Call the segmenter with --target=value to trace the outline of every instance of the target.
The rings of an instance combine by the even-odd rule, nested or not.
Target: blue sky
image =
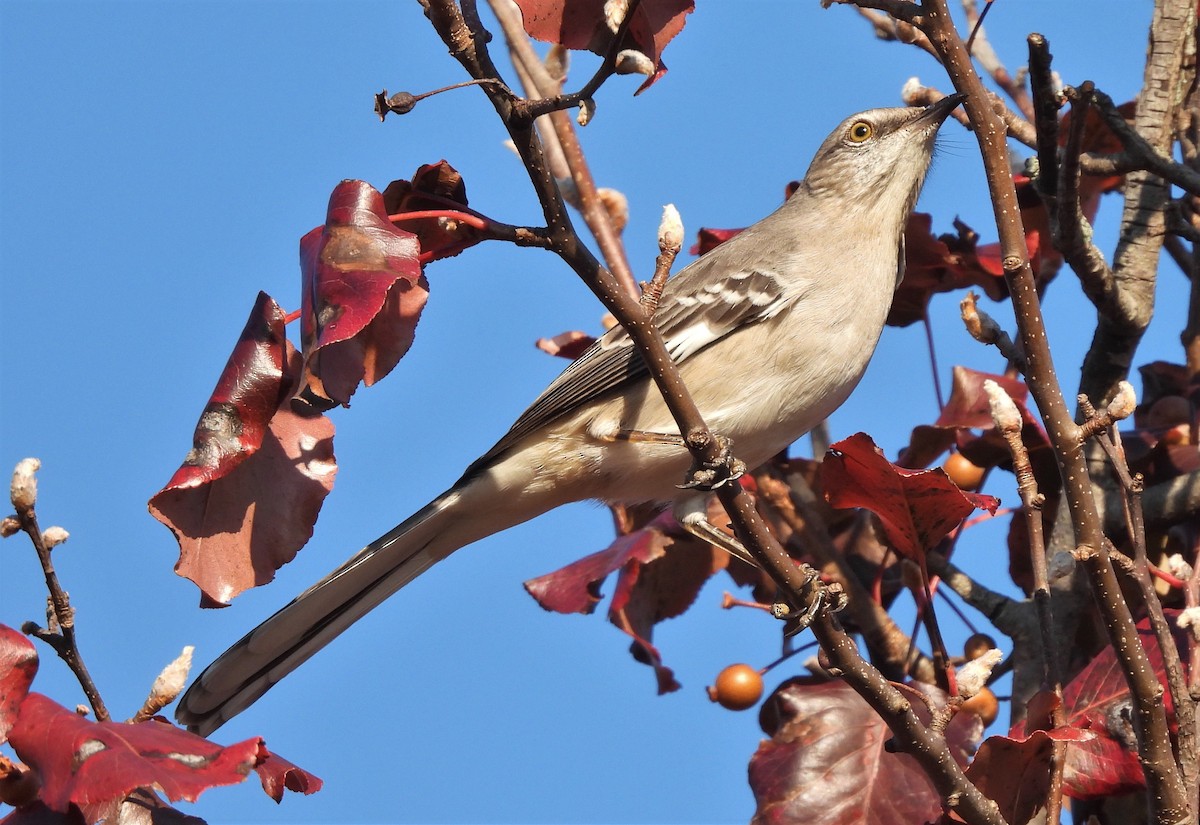
[[[464,174],[472,205],[509,223],[536,222],[538,208],[495,115],[477,89],[442,95],[381,126],[370,107],[378,89],[421,91],[464,79],[414,2],[5,2],[0,5],[0,367],[0,472],[28,454],[43,460],[39,514],[73,535],[56,553],[59,573],[73,597],[84,654],[115,716],[133,713],[159,669],[189,643],[203,665],[285,601],[454,481],[564,365],[533,348],[534,339],[571,328],[597,329],[602,309],[565,267],[547,253],[486,245],[429,268],[432,295],[411,353],[386,381],[334,415],[340,474],[309,545],[270,587],[246,594],[225,610],[200,612],[195,587],[171,573],[178,546],[144,508],[189,449],[192,428],[260,288],[291,310],[299,301],[298,239],[322,221],[329,192],[342,178],[362,178],[380,187],[444,157]],[[227,743],[262,734],[270,747],[326,779],[324,792],[275,806],[252,784],[210,791],[188,811],[218,822],[734,822],[753,813],[745,767],[761,736],[754,716],[712,706],[702,690],[723,666],[743,660],[760,667],[779,653],[779,627],[756,611],[721,611],[718,578],[684,617],[660,626],[655,640],[685,689],[657,698],[652,672],[629,658],[625,638],[599,616],[545,614],[520,584],[607,544],[612,526],[604,509],[581,504],[556,512],[458,553],[391,600],[214,737]],[[928,55],[877,40],[852,10],[805,2],[753,2],[703,3],[665,55],[670,74],[636,99],[636,79],[617,79],[600,92],[596,116],[581,137],[599,183],[625,191],[632,207],[627,249],[641,278],[651,272],[659,209],[675,202],[688,228],[744,226],[773,209],[827,132],[852,111],[896,103],[908,76],[950,88]],[[1027,31],[1046,33],[1065,81],[1091,79],[1121,102],[1140,84],[1150,4],[1005,1],[989,17],[991,41],[1012,70],[1023,62]],[[854,397],[830,422],[835,439],[865,429],[893,456],[913,426],[937,417],[922,330],[886,330],[877,358]],[[919,208],[933,212],[935,231],[949,231],[955,214],[994,239],[973,138],[950,123]],[[1057,364],[1071,396],[1094,314],[1065,272],[1046,301]],[[43,616],[45,595],[33,551],[15,538],[0,547],[0,621],[13,625]],[[998,370],[998,358],[965,336],[951,295],[934,302],[935,332],[944,383],[953,363]],[[1165,269],[1155,323],[1140,360],[1177,360],[1186,299],[1179,273]],[[958,559],[987,584],[1005,587],[1004,519],[968,533]],[[45,650],[36,688],[70,707],[83,699],[67,670]],[[1100,247],[1110,254],[1119,202],[1109,199],[1097,224]],[[574,79],[581,82],[595,62],[583,55]],[[951,639],[965,633],[947,613]],[[770,674],[769,688],[794,671]],[[1004,483],[991,492],[1016,500]]]

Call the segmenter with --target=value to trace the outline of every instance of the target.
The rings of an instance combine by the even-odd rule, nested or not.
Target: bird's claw
[[[713,491],[743,476],[747,471],[746,465],[732,455],[732,442],[726,438],[717,435],[720,452],[713,461],[695,461],[684,483],[677,486],[681,489],[695,489],[707,491]]]
[[[786,639],[800,633],[807,629],[821,612],[836,613],[844,609],[847,603],[847,596],[841,585],[835,582],[823,584],[817,579],[815,573],[809,584],[815,583],[816,587],[806,605],[800,610],[785,602],[778,602],[772,605],[772,615],[785,622],[784,635]]]

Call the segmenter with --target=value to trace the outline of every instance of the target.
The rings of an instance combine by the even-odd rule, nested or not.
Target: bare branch
[[[1129,608],[1121,595],[1112,564],[1104,550],[1100,519],[1078,436],[1078,429],[1069,413],[1052,362],[1033,276],[1029,265],[1014,184],[1009,170],[1003,123],[990,106],[985,91],[949,15],[945,0],[925,0],[922,6],[926,20],[924,29],[939,52],[956,89],[969,95],[965,105],[976,129],[999,229],[1003,265],[1018,323],[1020,338],[1028,361],[1027,382],[1043,415],[1064,484],[1064,495],[1071,517],[1078,557],[1091,580],[1097,603],[1134,696],[1136,730],[1157,822],[1174,823],[1187,816],[1190,808],[1179,771],[1175,765],[1165,711],[1158,699],[1161,689],[1151,671],[1145,651],[1141,647]]]
[[[72,671],[84,692],[98,721],[107,721],[110,717],[106,707],[82,657],[75,632],[74,609],[70,604],[69,596],[62,587],[53,564],[50,547],[38,523],[36,512],[36,473],[40,466],[38,459],[23,459],[17,466],[13,474],[10,497],[16,512],[15,518],[33,545],[42,568],[49,596],[48,627],[44,629],[31,622],[25,623],[21,630],[48,644]]]
[[[1116,283],[1111,298],[1101,310],[1097,329],[1083,366],[1080,391],[1101,404],[1112,394],[1117,383],[1127,377],[1137,347],[1153,313],[1158,258],[1165,232],[1165,213],[1170,187],[1155,173],[1137,170],[1126,176],[1120,238],[1111,265]],[[1133,128],[1158,155],[1169,156],[1176,115],[1186,90],[1182,88],[1184,50],[1196,26],[1196,3],[1191,0],[1158,0],[1152,18],[1147,61]]]
[[[586,224],[595,238],[603,256],[613,274],[631,295],[639,294],[624,247],[612,222],[610,214],[601,199],[571,119],[561,106],[554,106],[545,113],[574,186],[579,208]],[[509,0],[488,0],[505,34],[515,64],[521,67],[520,72],[528,84],[526,92],[532,98],[550,98],[557,95],[559,80],[551,78],[533,48],[521,24],[519,12]],[[541,114],[531,109],[513,114],[514,125],[522,119]]]

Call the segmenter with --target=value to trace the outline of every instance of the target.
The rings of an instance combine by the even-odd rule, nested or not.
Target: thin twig
[[[1130,472],[1123,450],[1115,436],[1115,428],[1110,425],[1098,433],[1098,441],[1108,458],[1125,494],[1122,501],[1129,538],[1133,546],[1134,577],[1139,587],[1162,657],[1168,685],[1173,700],[1178,728],[1179,763],[1186,787],[1194,787],[1200,775],[1200,752],[1197,745],[1196,706],[1186,687],[1182,661],[1150,575],[1142,506],[1143,480],[1140,474],[1135,475]],[[1089,421],[1102,418],[1084,396],[1079,398],[1081,408]]]
[[[1193,195],[1200,196],[1200,172],[1176,162],[1159,152],[1141,135],[1131,127],[1109,96],[1100,90],[1094,90],[1093,95],[1096,107],[1108,127],[1116,136],[1132,160],[1138,167],[1161,177]]]
[[[985,5],[982,13],[978,12],[975,0],[962,0],[962,5],[966,14],[968,26],[972,29],[967,44],[967,49],[976,57],[995,83],[1005,92],[1018,108],[1027,122],[1033,119],[1033,105],[1028,94],[1020,83],[1015,80],[1000,60],[987,38],[983,25],[983,20],[992,7],[993,0],[985,0]]]
[[[601,64],[591,78],[576,92],[538,98],[532,98],[521,101],[518,110],[521,116],[534,118],[557,111],[570,109],[590,101],[606,80],[614,74],[621,47],[640,4],[641,0],[629,0],[623,18],[611,38]],[[495,12],[496,2],[489,0]],[[507,26],[505,32],[508,37]]]
[[[110,717],[99,691],[87,668],[78,645],[74,623],[74,608],[70,605],[69,596],[62,587],[54,567],[50,549],[39,526],[34,504],[36,493],[23,501],[17,494],[12,497],[20,529],[30,538],[38,557],[49,595],[48,623],[50,627],[45,629],[32,622],[24,623],[22,630],[49,645],[71,670],[79,683],[98,721],[108,721]],[[14,478],[14,492],[18,473],[27,472],[30,480],[39,465],[29,458],[19,463]]]
[[[1003,124],[989,104],[989,99],[952,22],[945,0],[923,0],[924,29],[939,52],[956,89],[969,94],[965,106],[975,125],[1000,237],[1003,268],[1009,288],[1027,361],[1027,382],[1044,419],[1063,482],[1063,491],[1073,527],[1077,555],[1090,578],[1097,603],[1134,698],[1134,720],[1156,822],[1177,823],[1187,817],[1190,808],[1182,780],[1174,761],[1164,707],[1156,698],[1161,690],[1151,670],[1127,604],[1123,598],[1110,560],[1104,550],[1101,522],[1075,424],[1067,408],[1052,361],[1033,274],[1028,262],[1024,232],[1009,164]]]
[[[1042,689],[1050,691],[1058,700],[1051,715],[1052,724],[1057,728],[1066,725],[1066,715],[1062,705],[1063,691],[1063,675],[1058,656],[1043,528],[1042,511],[1045,499],[1039,490],[1026,447],[1022,441],[1023,419],[1015,404],[1002,387],[992,381],[985,381],[991,415],[997,430],[1005,440],[1011,455],[1026,528],[1033,585],[1032,600],[1038,615],[1041,634],[1040,645],[1042,660]],[[1053,747],[1050,779],[1047,790],[1047,822],[1057,822],[1061,809],[1066,750],[1065,744],[1056,742]]]
[[[546,113],[573,181],[579,209],[589,230],[595,238],[609,269],[631,296],[638,296],[637,286],[623,245],[611,221],[609,213],[597,193],[597,187],[576,134],[575,127],[568,113],[559,108]],[[549,77],[544,65],[534,51],[523,28],[516,7],[507,0],[488,0],[504,34],[515,63],[519,62],[533,86],[525,91],[529,97],[551,97],[557,93],[557,80]],[[514,127],[530,114],[523,113],[510,116]]]
[[[1079,184],[1079,160],[1083,135],[1089,109],[1093,99],[1094,85],[1086,80],[1076,89],[1068,87],[1063,93],[1072,103],[1072,116],[1059,170],[1057,207],[1051,215],[1054,226],[1054,243],[1079,278],[1084,292],[1098,308],[1111,301],[1115,283],[1113,274],[1099,249],[1091,241],[1091,226],[1081,208]]]

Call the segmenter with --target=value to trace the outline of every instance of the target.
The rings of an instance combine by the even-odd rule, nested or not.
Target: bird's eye
[[[853,143],[863,143],[872,137],[874,133],[874,128],[868,121],[860,120],[852,124],[848,131],[848,139]]]

